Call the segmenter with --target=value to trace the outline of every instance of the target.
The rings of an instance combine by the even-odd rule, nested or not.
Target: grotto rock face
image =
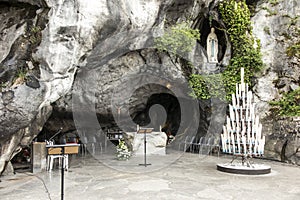
[[[74,121],[72,113],[74,109],[82,110],[81,103],[90,102],[95,106],[93,112],[104,127],[120,125],[127,129],[133,125],[132,120],[137,123],[149,123],[147,112],[150,106],[161,101],[167,112],[173,115],[167,122],[180,121],[178,111],[171,106],[177,105],[176,98],[188,104],[185,85],[188,76],[192,71],[201,72],[206,59],[205,41],[210,29],[209,24],[210,16],[214,16],[212,22],[214,26],[225,28],[217,12],[217,0],[204,1],[188,0],[111,0],[68,0],[61,1],[53,0],[16,0],[12,1],[0,0],[0,18],[3,23],[0,26],[0,81],[1,85],[0,102],[0,145],[1,149],[0,174],[9,160],[19,151],[21,146],[29,145],[32,140],[41,130],[44,124],[48,132],[56,132],[55,127],[64,127],[63,132],[81,131]],[[263,56],[267,68],[256,80],[255,92],[259,110],[266,122],[265,130],[272,140],[273,121],[266,118],[269,112],[268,101],[280,97],[280,92],[297,88],[299,84],[299,60],[286,56],[284,49],[295,41],[296,27],[300,25],[296,18],[299,8],[297,0],[285,1],[274,6],[264,3],[258,3],[257,11],[253,18],[255,35],[261,39]],[[201,33],[199,44],[187,59],[196,64],[194,69],[183,68],[181,61],[167,54],[158,52],[153,48],[153,39],[163,33],[163,28],[178,21],[192,19],[194,28],[199,28]],[[218,59],[224,69],[230,58],[230,44],[227,35],[220,30],[216,30],[220,45]],[[219,128],[214,126],[209,127],[208,119],[201,119],[200,129],[218,132]],[[289,140],[285,145],[288,155],[283,158],[291,158],[293,141]],[[281,14],[268,16],[267,10],[262,7],[270,7]],[[215,114],[215,124],[222,123],[222,114]],[[168,128],[177,130],[179,125],[175,123]],[[215,102],[218,109],[224,110],[224,106]],[[133,91],[129,91],[130,86],[140,85]],[[80,106],[74,108],[74,101],[72,95],[77,97],[75,104]],[[201,103],[201,111],[206,109],[206,104]],[[212,117],[201,112],[202,118]],[[276,151],[270,146],[270,155]],[[92,124],[86,123],[84,128],[88,128]],[[132,96],[121,95],[132,92]],[[129,112],[130,118],[126,117]],[[85,120],[90,118],[86,115]]]
[[[266,65],[261,75],[258,75],[254,89],[257,105],[258,112],[263,122],[263,130],[265,135],[267,135],[266,144],[266,157],[272,157],[276,159],[284,161],[287,160],[297,164],[296,154],[300,145],[297,134],[291,134],[285,127],[292,123],[292,127],[295,127],[298,122],[293,124],[291,119],[281,120],[273,119],[268,101],[280,99],[281,93],[285,92],[292,91],[299,87],[300,81],[300,60],[294,55],[290,55],[287,53],[287,49],[298,42],[300,37],[298,28],[300,25],[299,15],[300,11],[300,6],[299,1],[293,0],[288,0],[277,3],[265,2],[258,2],[256,9],[256,13],[252,19],[253,23],[253,31],[256,36],[261,42],[261,51],[263,56],[263,60]],[[281,131],[278,130],[281,125],[282,127]],[[287,156],[287,151],[289,152]]]
[[[22,3],[26,4],[35,5],[40,7],[47,6],[46,1],[42,0],[19,0],[15,1],[9,0],[1,0],[1,2],[5,2],[9,3],[13,2],[14,3]]]
[[[300,79],[299,75],[300,71],[299,65],[300,61],[296,56],[289,56],[287,53],[287,48],[295,44],[299,41],[299,35],[298,28],[300,23],[298,19],[300,10],[300,6],[299,2],[295,0],[283,1],[277,4],[265,3],[258,3],[256,10],[257,12],[252,19],[253,23],[254,33],[258,39],[260,39],[262,47],[261,51],[263,56],[263,60],[266,66],[262,75],[257,80],[258,83],[255,88],[255,92],[258,98],[258,107],[262,107],[261,117],[265,117],[268,113],[269,108],[267,103],[268,101],[280,98],[280,93],[293,90],[299,86]]]
[[[1,32],[1,47],[0,56],[1,60],[0,75],[2,93],[0,104],[1,116],[0,120],[1,128],[1,149],[0,172],[2,172],[6,164],[19,150],[22,145],[27,146],[39,132],[52,111],[50,104],[58,101],[57,105],[62,105],[58,102],[63,102],[64,108],[57,106],[59,110],[69,111],[71,106],[64,98],[71,94],[75,74],[88,73],[92,78],[99,69],[102,76],[95,77],[95,82],[103,91],[104,96],[98,91],[99,108],[96,109],[99,115],[109,113],[108,100],[106,92],[119,85],[118,78],[122,75],[132,71],[132,75],[141,72],[146,59],[148,63],[163,63],[170,63],[167,70],[172,80],[185,80],[179,64],[163,56],[150,56],[157,53],[146,49],[153,48],[146,42],[153,40],[153,36],[161,31],[152,31],[152,27],[162,27],[166,15],[173,16],[177,13],[175,21],[181,17],[186,18],[189,12],[196,16],[199,10],[205,10],[208,6],[206,1],[175,2],[154,0],[148,1],[137,0],[131,1],[91,1],[87,2],[83,0],[68,1],[40,0],[42,1],[17,0],[12,3],[5,0],[1,0],[1,16],[4,22]],[[116,61],[115,65],[109,61],[120,57],[134,63],[128,63],[116,68],[124,61]],[[145,104],[145,99],[139,101],[138,96],[131,101],[138,101],[136,109],[143,109],[138,107]],[[166,88],[157,88],[161,93],[170,93]],[[104,43],[109,38],[115,38],[114,43]],[[151,85],[144,88],[154,88],[157,86]],[[106,44],[109,46],[102,46],[98,44]],[[182,4],[184,9],[179,9]],[[137,112],[131,113],[138,116]],[[170,66],[174,66],[173,70]]]
[[[15,7],[1,2],[1,26],[0,75],[1,88],[0,101],[0,144],[1,148],[0,171],[2,172],[6,162],[10,160],[20,149],[20,145],[28,145],[31,141],[34,135],[33,133],[38,133],[47,119],[48,114],[52,109],[47,107],[40,108],[40,103],[43,101],[46,88],[44,84],[39,84],[36,77],[39,77],[39,69],[31,58],[33,53],[40,41],[40,33],[34,28],[39,27],[39,30],[43,29],[45,22],[44,17],[47,13],[47,9],[38,11],[38,7],[26,4],[24,7]]]
[[[288,161],[294,164],[300,165],[300,145],[299,147],[300,139],[300,133],[299,135],[300,129],[300,119],[299,117],[296,117],[292,118],[282,118],[275,122],[274,121],[272,133],[273,134],[269,135],[268,141],[265,148],[266,153],[268,156],[270,158],[282,161]]]

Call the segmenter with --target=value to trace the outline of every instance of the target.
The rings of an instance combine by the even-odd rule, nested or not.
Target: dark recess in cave
[[[17,1],[11,0],[8,2],[0,2],[0,6],[1,8],[8,7],[26,8],[35,8],[37,11],[39,8],[39,7],[35,5],[32,5],[28,3],[19,2]]]
[[[164,107],[165,110],[167,115],[166,122],[163,124],[161,124],[164,132],[169,133],[173,135],[176,135],[178,129],[181,121],[181,110],[180,105],[176,97],[171,94],[165,93],[158,93],[160,94],[155,94],[151,95],[148,101],[145,109],[136,115],[136,117],[132,120],[137,124],[138,124],[142,126],[151,126],[151,122],[149,114],[149,110],[153,105],[158,104]],[[156,128],[158,127],[153,127]]]
[[[176,135],[178,129],[181,121],[181,114],[180,105],[176,97],[171,94],[165,93],[161,93],[157,94],[154,94],[150,96],[147,103],[145,108],[141,111],[136,111],[138,112],[132,120],[137,124],[144,126],[151,126],[149,114],[149,110],[153,105],[158,104],[164,107],[166,112],[167,116],[165,124],[161,124],[164,132]],[[47,140],[51,137],[61,129],[61,133],[55,138],[58,143],[60,136],[65,134],[70,135],[78,135],[73,119],[73,113],[64,109],[66,108],[58,107],[54,102],[53,107],[53,111],[47,122],[45,124],[42,130],[39,134],[36,139],[38,141],[43,141]],[[118,130],[119,128],[114,120],[112,115],[103,115],[97,114],[98,121],[104,132],[110,129]],[[130,129],[129,129],[124,131],[135,131]]]
[[[53,136],[59,131],[61,132],[55,137],[56,143],[57,143],[61,142],[59,141],[62,135],[67,134],[72,134],[77,137],[77,133],[75,125],[73,119],[73,113],[65,110],[65,108],[57,107],[55,103],[53,105],[52,103],[53,109],[52,114],[44,125],[43,129],[42,130],[38,135],[36,139],[37,141],[42,142],[46,140],[48,140]]]

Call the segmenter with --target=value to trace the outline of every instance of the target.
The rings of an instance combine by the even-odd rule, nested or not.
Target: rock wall
[[[74,1],[70,0],[62,1],[51,0],[39,1],[29,1],[21,0],[12,3],[2,0],[1,15],[5,22],[1,28],[1,35],[7,40],[1,40],[1,61],[0,76],[2,93],[0,104],[1,116],[0,120],[1,134],[1,148],[0,173],[10,160],[19,150],[22,145],[28,145],[31,141],[40,131],[45,122],[51,113],[51,104],[69,93],[72,87],[77,70],[85,67],[89,56],[89,67],[93,68],[93,57],[97,66],[101,66],[100,59],[119,49],[128,47],[122,43],[134,35],[123,35],[124,38],[115,38],[115,43],[107,44],[111,47],[104,48],[98,44],[124,31],[137,30],[141,33],[145,33],[156,24],[162,23],[165,15],[165,11],[171,1],[160,1],[156,0],[146,1],[139,0],[129,1],[88,1],[80,0]],[[140,38],[140,41],[132,42],[128,50],[140,49],[139,44],[144,44],[146,38]],[[22,142],[26,133],[28,137],[27,142]],[[34,80],[34,84],[27,83],[32,79]],[[33,130],[29,130],[31,126],[36,128]],[[120,71],[116,73],[124,73],[127,71]],[[21,80],[17,82],[19,75]],[[31,11],[26,18],[28,11]],[[26,53],[20,52],[21,49]],[[99,55],[95,55],[98,51]]]
[[[256,7],[256,13],[252,18],[254,35],[261,41],[261,50],[265,67],[262,73],[257,75],[256,84],[254,88],[254,92],[256,96],[257,110],[262,120],[264,134],[267,136],[266,141],[266,157],[284,161],[289,161],[295,163],[299,162],[290,156],[297,153],[297,148],[299,148],[300,144],[292,142],[289,132],[284,128],[285,124],[289,124],[291,120],[289,119],[277,121],[273,116],[270,109],[269,101],[281,99],[282,93],[298,89],[299,88],[300,82],[300,59],[295,56],[288,56],[287,51],[288,47],[297,43],[300,39],[299,29],[300,23],[299,17],[300,9],[300,5],[299,1],[293,0],[283,0],[285,1],[267,2],[259,1]],[[290,155],[285,155],[285,149],[288,149]],[[277,128],[282,123],[282,129]]]
[[[293,118],[282,118],[277,121],[273,123],[273,127],[272,134],[268,136],[268,141],[265,148],[266,153],[268,157],[269,158],[282,161],[286,161],[290,162],[294,164],[300,165],[300,121],[299,117],[295,117]]]
[[[189,59],[196,64],[194,70],[199,72],[207,61],[205,46],[205,39],[209,32],[209,18],[213,16],[212,24],[225,28],[216,10],[218,0],[203,1],[189,0],[88,0],[66,0],[62,1],[52,0],[16,0],[12,2],[7,0],[0,0],[0,18],[3,22],[0,26],[0,81],[1,85],[0,102],[0,144],[1,148],[0,169],[0,174],[12,157],[19,151],[21,146],[27,146],[39,133],[54,109],[59,114],[51,116],[52,121],[46,123],[50,126],[58,120],[55,116],[67,116],[64,133],[77,128],[73,123],[71,95],[78,94],[79,99],[95,102],[97,116],[107,116],[105,123],[111,120],[112,115],[116,118],[124,114],[122,109],[131,104],[129,110],[130,116],[135,119],[143,120],[143,112],[149,105],[148,98],[156,92],[164,94],[172,95],[172,91],[169,87],[177,88],[175,83],[185,83],[190,70],[183,67],[182,63],[166,54],[157,52],[153,48],[153,38],[161,34],[165,28],[179,20],[192,19],[194,28],[199,28],[201,33],[201,41]],[[262,74],[257,74],[256,83],[254,88],[258,110],[263,120],[265,133],[271,138],[267,141],[267,145],[272,146],[273,129],[275,121],[269,118],[269,108],[268,101],[280,98],[280,92],[296,89],[299,85],[299,60],[286,55],[285,49],[299,38],[297,34],[299,6],[298,0],[284,0],[276,4],[257,2],[256,11],[253,17],[254,33],[261,41],[263,57],[266,67]],[[160,77],[166,81],[161,83],[156,79],[158,84],[151,83],[140,88],[127,102],[115,97],[116,102],[111,103],[111,95],[128,89],[120,77],[125,76],[136,76],[142,73],[150,74],[154,77]],[[228,37],[224,31],[215,31],[219,39],[220,47],[219,59],[222,67],[226,67],[230,58],[230,45]],[[203,131],[209,129],[209,120],[201,119]],[[185,98],[186,90],[175,90],[180,98]],[[223,114],[216,114],[216,123],[220,122]],[[202,118],[211,118],[211,115],[201,112]],[[276,151],[271,149],[267,157],[279,157],[271,155]],[[201,103],[200,110],[206,110],[206,104]],[[216,133],[219,129],[214,127],[211,131]],[[289,143],[283,144],[289,150]],[[224,111],[224,107],[219,105],[220,109]],[[291,157],[287,155],[284,159]]]
[[[299,75],[300,73],[300,60],[295,56],[289,57],[286,51],[288,47],[299,41],[299,32],[298,28],[300,23],[299,19],[300,5],[298,1],[294,0],[287,1],[281,1],[276,4],[266,3],[258,3],[256,10],[256,14],[252,17],[253,27],[253,31],[255,35],[261,42],[261,50],[263,57],[264,64],[266,65],[262,74],[258,75],[257,82],[255,89],[255,93],[257,97],[258,107],[262,108],[261,117],[266,117],[269,113],[267,112],[269,109],[268,101],[280,98],[280,93],[294,90],[299,87],[300,79]]]

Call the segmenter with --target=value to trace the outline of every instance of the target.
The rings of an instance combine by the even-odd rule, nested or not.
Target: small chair
[[[82,156],[85,156],[87,152],[87,145],[88,141],[86,136],[82,136],[84,137],[80,137],[81,143],[80,148],[81,146],[81,150]]]
[[[96,151],[100,148],[100,152],[102,153],[102,144],[101,142],[97,142],[97,140],[95,136],[94,136],[90,138],[86,138],[88,137],[85,136],[81,137],[81,143],[82,141],[81,148],[82,155],[86,155],[88,149],[91,148],[91,152],[89,152],[93,155],[95,155]]]
[[[194,135],[189,142],[190,143],[185,144],[184,147],[186,151],[189,146],[190,148],[190,152],[194,152],[193,151],[194,144],[193,146],[195,138],[195,137]]]
[[[210,142],[210,148],[211,152],[213,149],[217,149],[217,152],[219,158],[220,147],[220,144],[219,143],[215,143],[215,139],[213,137],[212,140]]]
[[[195,148],[194,148],[195,150],[198,146],[198,151],[200,151],[200,147],[203,143],[204,139],[204,137],[200,137],[199,141],[197,143],[193,144]]]
[[[187,143],[188,139],[189,141],[189,136],[186,136],[184,141],[179,143],[179,145],[178,149],[180,150],[181,144],[183,144]]]
[[[209,145],[211,141],[211,138],[204,137],[206,138],[203,139],[203,143],[200,145],[199,154],[201,153],[201,155],[203,151],[203,147],[208,147],[209,150],[207,151],[210,151],[210,145]]]
[[[94,156],[97,150],[99,146],[100,149],[101,154],[102,152],[102,143],[101,142],[97,142],[97,140],[95,136],[93,136],[90,141],[92,149],[92,153]]]
[[[59,166],[61,166],[62,158],[65,158],[63,159],[64,161],[63,165],[64,169],[68,170],[69,165],[68,164],[68,157],[67,153],[66,155],[62,155],[56,154],[58,155],[48,155],[47,158],[47,171],[51,171],[53,168],[54,163],[55,159],[58,159],[59,161]]]
[[[186,141],[185,140],[184,147],[184,152],[186,152],[186,151],[189,146],[192,151],[193,149],[193,142],[195,138],[195,136],[191,137],[191,139]]]

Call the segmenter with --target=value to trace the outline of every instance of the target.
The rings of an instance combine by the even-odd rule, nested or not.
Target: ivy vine
[[[193,87],[193,91],[191,94],[192,97],[197,98],[203,99],[218,98],[222,100],[225,100],[226,93],[223,85],[222,74],[212,74],[206,75],[192,74],[189,79],[189,84],[192,89]]]
[[[189,84],[193,90],[192,97],[203,99],[216,98],[231,100],[231,93],[235,93],[236,83],[240,82],[240,70],[243,66],[245,70],[245,82],[251,86],[251,80],[255,73],[262,69],[263,65],[260,50],[260,41],[255,39],[252,34],[252,27],[250,19],[250,12],[245,0],[238,1],[234,0],[225,0],[219,3],[219,10],[232,46],[232,53],[230,63],[222,73],[223,74],[207,75],[205,76],[197,74],[192,74],[189,78]],[[198,29],[192,29],[190,20],[186,22],[178,23],[165,32],[163,36],[155,39],[155,46],[160,51],[168,51],[172,56],[182,55],[192,51],[196,41],[200,39],[200,34]]]
[[[223,74],[223,78],[224,84],[226,91],[228,101],[231,97],[231,94],[235,92],[235,84],[240,82],[240,69],[243,67],[245,70],[245,82],[251,86],[251,80],[255,73],[261,70],[263,66],[262,57],[260,50],[260,41],[255,39],[252,34],[252,27],[250,17],[250,12],[245,0],[239,1],[231,0],[222,1],[219,5],[219,10],[223,20],[226,26],[226,30],[229,36],[232,47],[232,53],[230,63],[226,68]]]
[[[222,73],[223,74],[216,74],[214,78],[200,75],[191,75],[189,82],[194,91],[193,96],[202,99],[206,99],[214,97],[230,100],[232,93],[235,93],[236,83],[240,82],[240,70],[243,66],[245,70],[244,80],[251,86],[251,80],[255,73],[261,70],[263,66],[262,57],[260,51],[260,41],[255,39],[252,34],[252,27],[250,19],[250,12],[245,0],[240,1],[230,0],[225,0],[219,3],[219,9],[222,19],[226,26],[226,30],[232,46],[232,53],[230,63]],[[217,87],[213,87],[212,80],[216,82]]]

